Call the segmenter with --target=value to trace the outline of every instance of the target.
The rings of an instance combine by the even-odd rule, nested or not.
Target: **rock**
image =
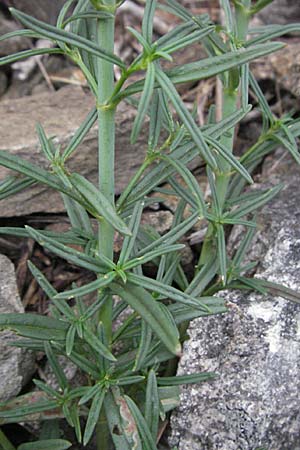
[[[257,16],[266,24],[288,24],[292,22],[298,22],[300,19],[300,3],[293,0],[275,0],[260,12]]]
[[[10,332],[6,331],[0,333],[0,402],[5,401],[17,395],[25,384],[29,381],[30,377],[35,370],[34,358],[32,353],[26,350],[8,346],[9,341],[16,340],[16,336]],[[13,265],[6,256],[0,254],[0,314],[7,313],[23,313],[24,309],[20,300],[16,285],[15,274]]]
[[[6,56],[19,51],[29,48],[30,40],[23,36],[16,36],[18,37],[11,38],[0,42],[0,56]],[[7,20],[0,11],[0,36],[1,36],[7,33],[15,31],[19,28],[16,23],[12,20]]]
[[[30,0],[32,1],[24,0],[4,0],[4,4],[9,7],[13,7],[40,20],[51,23],[54,25],[60,10],[65,3],[65,0]]]
[[[182,389],[181,405],[172,416],[172,434],[169,443],[181,450],[255,450],[261,447],[274,450],[284,450],[299,449],[300,423],[299,398],[300,382],[299,372],[300,362],[300,305],[285,300],[279,297],[234,291],[224,293],[231,306],[230,312],[224,315],[198,319],[191,322],[188,332],[190,339],[185,344],[178,374],[206,371],[216,371],[219,375],[218,379],[198,385],[187,386]],[[286,186],[277,199],[265,208],[260,219],[257,235],[251,249],[253,254],[259,250],[261,258],[261,263],[256,277],[283,284],[300,292],[300,242],[299,167],[290,163],[280,168],[280,173],[268,177],[274,182],[280,178]]]
[[[10,99],[0,103],[0,122],[1,148],[44,167],[48,167],[48,163],[40,151],[35,127],[37,122],[42,124],[48,136],[55,137],[55,142],[63,147],[67,144],[76,130],[94,105],[94,99],[90,94],[86,94],[81,88],[68,86],[54,93],[41,94],[14,100]],[[146,153],[147,132],[141,133],[135,145],[130,145],[130,136],[131,128],[136,112],[134,108],[123,103],[119,106],[116,118],[116,167],[115,171],[116,179],[116,195],[120,194],[132,176],[143,161]],[[4,217],[19,216],[39,212],[57,213],[65,210],[59,194],[43,185],[36,185],[16,195],[0,201],[0,215]],[[97,130],[95,126],[67,163],[68,168],[88,177],[91,181],[96,182],[97,178]],[[6,168],[0,166],[0,180],[10,173]]]

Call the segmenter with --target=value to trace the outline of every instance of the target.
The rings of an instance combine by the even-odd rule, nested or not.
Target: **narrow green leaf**
[[[26,226],[26,230],[28,230],[30,236],[38,242],[42,246],[43,246],[51,251],[55,254],[81,267],[88,269],[97,273],[105,272],[106,268],[100,260],[87,255],[84,253],[76,250],[72,248],[58,242],[56,240],[42,234],[30,227]]]
[[[60,300],[65,299],[69,299],[74,298],[79,296],[83,296],[94,291],[102,288],[108,285],[114,280],[116,276],[116,272],[110,272],[100,277],[96,280],[83,286],[59,293],[55,295],[55,299]]]
[[[111,13],[104,11],[91,11],[87,12],[83,12],[78,14],[74,14],[64,21],[61,28],[65,28],[68,24],[77,20],[85,19],[99,19],[104,20],[111,19],[114,17]]]
[[[138,199],[144,199],[145,196],[160,184],[169,179],[176,170],[172,167],[168,166],[165,161],[162,161],[147,174],[143,178],[131,191],[130,195],[126,201],[127,205],[135,204]],[[205,136],[207,135],[217,139],[228,131],[241,121],[244,116],[252,109],[250,104],[248,108],[245,112],[242,109],[238,110],[217,124],[206,126],[203,133]],[[172,151],[172,158],[179,160],[186,165],[194,159],[199,154],[193,142],[189,142],[181,145]]]
[[[153,331],[170,351],[174,354],[178,355],[181,351],[181,346],[177,337],[178,329],[174,329],[172,324],[162,316],[160,306],[153,298],[141,285],[137,286],[128,281],[126,285],[122,286],[113,282],[112,289],[113,292],[118,295],[134,309],[149,325]]]
[[[80,399],[78,404],[81,405],[85,404],[86,403],[94,397],[97,393],[97,392],[101,390],[101,385],[98,383],[94,384],[96,385],[87,388],[85,393]]]
[[[0,414],[0,418],[13,419],[18,419],[21,421],[27,418],[26,416],[42,412],[51,410],[56,409],[58,405],[56,400],[46,401],[39,401],[32,405],[20,406],[15,409],[6,409],[6,410],[1,407]]]
[[[171,69],[166,72],[167,75],[174,84],[202,79],[217,75],[238,66],[260,57],[279,50],[283,48],[285,44],[273,42],[274,43],[262,44],[247,49],[243,49],[232,52],[229,52],[223,55],[212,57]]]
[[[53,48],[39,48],[37,49],[26,50],[10,55],[1,57],[0,60],[0,66],[5,65],[11,64],[20,60],[34,56],[48,54],[61,54],[63,53],[61,49]]]
[[[254,237],[256,231],[254,228],[250,228],[245,235],[236,252],[234,256],[233,261],[234,267],[240,267],[240,266],[243,261],[247,251]]]
[[[65,374],[59,363],[59,362],[54,352],[50,343],[45,341],[44,346],[46,355],[51,368],[55,375],[58,381],[59,385],[62,390],[66,389],[68,386],[68,382]]]
[[[217,272],[219,265],[218,260],[214,254],[211,257],[201,269],[197,271],[193,279],[190,283],[188,287],[185,292],[195,297],[199,295],[204,291],[207,286],[215,276]]]
[[[71,355],[74,346],[76,330],[76,327],[73,323],[69,328],[66,337],[66,354],[67,356]]]
[[[280,185],[274,187],[270,189],[265,193],[256,197],[256,199],[252,200],[241,206],[237,209],[230,213],[228,217],[233,219],[237,218],[237,219],[259,208],[268,202],[275,196],[279,193],[282,188],[282,184],[278,184]]]
[[[175,242],[179,240],[186,232],[190,230],[195,223],[199,220],[199,213],[196,211],[190,216],[181,223],[173,228],[168,232],[145,247],[138,252],[137,257],[143,256],[144,255],[161,245],[171,245]]]
[[[184,20],[189,20],[193,17],[192,16],[191,12],[178,3],[177,1],[173,0],[167,0],[167,4],[168,4],[171,11],[179,17]]]
[[[215,176],[214,174],[208,166],[207,167],[207,173],[212,199],[212,208],[215,213],[218,217],[222,214],[222,209],[220,205],[218,191],[217,193],[216,186]]]
[[[92,238],[94,235],[93,230],[89,216],[85,208],[82,207],[79,203],[68,196],[62,193],[62,196],[68,217],[73,228],[80,230],[80,233],[84,232]]]
[[[159,89],[158,92],[159,100],[163,119],[163,123],[166,123],[166,125],[170,133],[174,132],[175,126],[173,118],[172,113],[170,110],[169,105],[168,98],[165,92],[161,89]]]
[[[184,164],[179,161],[174,159],[170,156],[163,155],[163,159],[167,161],[170,165],[174,167],[184,180],[192,194],[193,197],[199,209],[199,214],[205,217],[206,207],[204,197],[202,192],[197,181],[193,175],[190,171]]]
[[[247,181],[251,184],[253,184],[253,179],[244,167],[232,154],[226,147],[216,140],[210,137],[205,137],[205,139],[209,144],[213,146],[218,153],[243,177]]]
[[[249,64],[247,63],[241,67],[241,105],[243,110],[246,110],[248,106],[249,100]]]
[[[70,11],[70,9],[75,0],[67,0],[63,5],[58,15],[56,23],[57,28],[63,28],[63,23],[65,19],[65,18]],[[77,8],[76,6],[75,8]],[[80,1],[79,2],[80,4]]]
[[[259,34],[254,38],[250,39],[244,43],[246,47],[248,47],[262,43],[287,34],[300,31],[300,23],[293,23],[285,25],[273,25],[265,26],[257,28],[250,28],[249,33]]]
[[[157,145],[159,140],[162,123],[161,124],[162,118],[162,111],[161,106],[159,100],[159,94],[158,90],[155,90],[152,96],[152,100],[150,110],[149,133],[149,137],[148,144],[149,148],[154,149],[155,149]]]
[[[144,206],[144,202],[137,202],[132,213],[129,224],[129,228],[131,232],[132,236],[126,236],[124,239],[119,259],[118,263],[121,267],[129,258],[133,249],[137,236],[140,224],[142,214]]]
[[[99,295],[98,293],[98,298],[93,304],[88,307],[82,317],[85,320],[92,317],[100,308],[105,302],[107,299],[107,295]]]
[[[229,33],[232,33],[234,28],[233,21],[232,13],[231,8],[229,1],[230,0],[220,0],[220,5],[223,10],[225,18],[225,24],[226,28]]]
[[[258,0],[250,9],[250,14],[254,15],[255,14],[259,12],[260,10],[264,8],[268,5],[274,1],[275,0]]]
[[[0,200],[2,200],[8,197],[16,194],[21,191],[25,190],[28,186],[29,187],[35,183],[35,180],[25,177],[22,178],[9,176],[0,184]]]
[[[206,36],[212,32],[215,28],[215,26],[209,26],[201,30],[196,30],[191,33],[189,35],[179,38],[163,46],[159,46],[157,47],[164,51],[164,52],[171,53],[190,45],[195,42],[199,42]]]
[[[199,208],[197,200],[194,197],[190,191],[186,189],[184,185],[178,181],[175,177],[169,177],[168,182],[174,190],[174,194],[173,192],[172,195],[176,195],[177,193],[178,198],[179,198],[185,201],[187,205],[188,203],[192,208],[197,209]]]
[[[0,427],[0,444],[1,450],[16,450],[16,447],[12,445],[12,444],[8,439],[1,429]]]
[[[151,432],[146,422],[139,409],[136,405],[132,399],[125,395],[125,399],[129,409],[134,419],[138,429],[141,441],[145,450],[157,450],[157,448],[154,440],[151,434]]]
[[[145,412],[145,420],[147,424],[152,435],[154,441],[156,442],[158,431],[159,417],[160,403],[156,376],[155,371],[151,369],[148,375],[146,391]]]
[[[77,130],[62,154],[62,158],[65,162],[76,149],[78,147],[97,120],[97,109],[93,108],[89,113],[81,125]]]
[[[131,143],[133,144],[135,143],[140,132],[145,117],[148,111],[154,88],[155,76],[155,64],[150,62],[147,67],[147,70],[144,87],[140,100],[138,108],[136,117],[132,128],[131,137]]]
[[[94,363],[84,356],[73,349],[72,353],[69,355],[67,355],[70,360],[82,370],[94,379],[97,380],[99,379],[99,371],[97,367]],[[54,342],[53,345],[60,353],[65,354],[65,347],[64,345],[60,343]]]
[[[221,298],[211,297],[211,301],[206,303],[210,310],[210,313],[198,310],[182,304],[177,303],[169,305],[168,308],[173,316],[175,321],[177,325],[181,324],[181,323],[189,321],[199,317],[206,317],[212,315],[218,314],[222,314],[228,312],[228,310],[225,306],[225,301]]]
[[[171,81],[168,77],[162,70],[157,68],[156,73],[156,78],[158,82],[161,87],[166,93],[173,104],[179,116],[189,133],[191,137],[195,143],[201,155],[207,163],[213,167],[213,168],[217,168],[216,162],[205,142],[205,141],[199,128],[196,124],[191,114],[186,107],[182,101],[177,91]]]
[[[87,421],[83,438],[83,444],[85,447],[90,440],[99,419],[100,414],[105,395],[105,390],[100,388],[99,387],[99,392],[96,394],[94,398],[89,412]]]
[[[253,105],[248,105],[247,109],[240,109],[231,114],[227,117],[220,121],[220,122],[209,125],[205,130],[203,134],[214,139],[217,139],[237,125],[237,123],[241,122],[244,117],[251,111]]]
[[[87,239],[79,237],[77,233],[70,230],[64,233],[53,232],[46,230],[37,230],[41,235],[49,237],[56,240],[61,243],[68,244],[79,245],[83,246],[87,244]],[[0,234],[10,235],[20,237],[30,237],[28,230],[22,228],[16,227],[0,227]]]
[[[24,337],[27,337],[33,339],[49,341],[51,340],[58,341],[65,341],[68,326],[69,325],[65,322],[48,317],[30,313],[22,314],[12,314],[8,313],[6,314],[1,314],[0,319],[0,329],[9,329]]]
[[[160,294],[165,298],[170,298],[176,301],[201,310],[206,310],[204,311],[209,312],[209,308],[205,305],[199,300],[171,286],[168,286],[153,279],[140,275],[130,273],[127,279],[138,286],[143,286],[144,288]]]
[[[94,210],[108,222],[116,229],[121,233],[127,235],[131,235],[130,231],[126,225],[120,218],[117,214],[114,208],[111,204],[101,192],[91,183],[79,174],[72,174],[70,178],[72,184],[78,191],[94,209]]]
[[[133,369],[133,371],[139,371],[143,366],[143,364],[149,351],[151,344],[152,336],[152,332],[151,328],[146,321],[142,319],[141,322],[141,327],[140,340],[138,349]]]
[[[201,373],[197,373],[188,375],[179,375],[172,377],[159,377],[157,378],[157,382],[159,386],[179,386],[185,384],[195,384],[212,379],[216,378],[216,373],[212,372],[205,372]]]
[[[41,124],[37,123],[36,125],[36,129],[41,147],[42,150],[44,154],[49,161],[53,161],[54,157],[53,147],[51,146],[50,141],[47,137],[45,132],[44,129]]]
[[[53,389],[52,387],[41,381],[36,379],[33,379],[34,384],[42,391],[44,391],[51,399],[51,397],[58,398],[60,397],[60,394]]]
[[[187,22],[181,23],[177,25],[157,40],[156,41],[157,48],[162,48],[170,44],[175,41],[183,38],[193,33],[198,28],[194,21],[192,20],[188,20]]]
[[[50,299],[51,299],[56,307],[64,316],[70,320],[72,320],[76,317],[71,307],[65,302],[56,301],[54,297],[57,295],[57,291],[54,288],[48,281],[41,271],[30,261],[27,262],[28,266],[32,274],[39,285]]]
[[[226,217],[223,217],[219,219],[219,220],[221,224],[241,225],[248,226],[246,227],[256,228],[256,223],[254,222],[236,218],[234,219]]]
[[[10,32],[6,33],[0,36],[0,42],[9,39],[19,37],[20,37],[39,38],[40,36],[38,34],[34,33],[30,30],[26,29],[19,29],[21,30],[17,30]]]
[[[294,302],[300,304],[300,293],[294,290],[280,284],[260,279],[256,279],[256,281],[260,283],[262,287],[272,294],[278,296],[280,296],[286,299]]]
[[[79,48],[88,52],[122,68],[125,68],[124,63],[115,55],[101,48],[96,44],[81,36],[70,32],[65,31],[31,17],[24,13],[13,8],[10,8],[11,14],[23,24],[30,29],[51,40],[57,41]]]
[[[268,118],[271,124],[274,122],[274,117],[270,107],[257,81],[251,72],[249,72],[249,79],[250,85],[254,93],[257,98],[259,105],[263,113],[264,117]]]
[[[109,350],[93,332],[85,326],[84,326],[83,330],[84,330],[83,336],[85,341],[94,349],[97,353],[110,361],[114,362],[117,360],[116,359]]]
[[[177,386],[164,386],[158,388],[160,399],[161,404],[165,413],[170,411],[179,406],[180,404],[180,388]]]
[[[146,53],[146,54],[150,55],[152,50],[151,46],[144,37],[144,36],[135,29],[130,26],[127,26],[127,30],[134,36],[141,45]]]
[[[152,41],[153,27],[153,23],[155,11],[157,4],[157,0],[147,0],[146,3],[143,17],[142,26],[142,33],[146,41],[147,41],[150,45]]]
[[[139,383],[145,380],[145,376],[135,375],[131,375],[133,376],[120,377],[118,380],[118,385],[120,386],[131,385],[137,383]]]
[[[169,245],[161,246],[157,249],[155,249],[143,255],[133,259],[124,264],[124,270],[128,270],[140,265],[145,264],[150,261],[151,261],[160,256],[168,254],[168,253],[182,250],[186,246],[183,244],[177,244],[173,245]]]
[[[40,167],[26,161],[17,156],[9,154],[9,152],[7,151],[0,150],[0,164],[5,167],[14,170],[27,176],[31,178],[36,181],[40,182],[49,186],[55,189],[55,190],[59,190],[60,183],[58,179],[55,175],[49,173]]]
[[[216,225],[217,237],[217,244],[218,254],[219,264],[222,280],[223,285],[226,285],[227,277],[227,263],[226,246],[224,229],[222,225],[218,224]]]
[[[221,55],[204,59],[167,70],[165,74],[171,81],[172,83],[176,84],[197,81],[217,75],[244,64],[255,59],[282,49],[285,45],[281,43],[273,42],[271,43],[263,44],[259,44],[250,48],[238,50],[233,52],[229,52]],[[142,91],[144,82],[143,79],[132,84],[121,92],[117,98],[121,98],[129,96]]]
[[[272,135],[272,139],[280,143],[285,149],[289,151],[289,152],[298,164],[300,164],[300,154],[299,152],[297,143],[294,140],[293,144],[290,139],[287,139],[279,134],[276,133]]]

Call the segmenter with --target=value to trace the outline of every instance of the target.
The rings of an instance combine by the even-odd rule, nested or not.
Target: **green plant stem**
[[[227,191],[228,186],[230,178],[231,167],[229,163],[224,162],[222,172],[216,176],[216,190],[217,190],[220,207],[223,208],[225,202]],[[222,119],[224,119],[232,114],[236,110],[238,97],[238,89],[231,90],[230,88],[223,88],[223,98]],[[228,134],[221,136],[220,143],[224,145],[228,150],[233,151],[233,147],[235,130],[231,129]]]
[[[238,83],[236,87],[235,84],[234,79],[237,73],[234,69],[228,73],[228,76],[223,86],[222,105],[222,118],[224,119],[236,111],[239,94]],[[251,2],[250,0],[244,0],[244,5],[236,4],[235,8],[236,30],[236,39],[243,42],[246,38],[248,30],[248,23],[250,18],[249,9]],[[230,164],[222,161],[222,172],[216,174],[216,191],[221,209],[223,209],[226,198],[230,178],[231,168]],[[215,250],[216,246],[215,241],[215,227],[211,224],[210,224],[204,241],[199,261],[199,268],[203,265]],[[219,141],[231,152],[233,152],[235,129],[232,129],[229,133],[223,136]]]
[[[99,58],[97,75],[98,93],[97,103],[98,109],[98,165],[99,189],[114,206],[115,183],[114,174],[115,152],[115,109],[105,107],[114,90],[114,77],[113,64]],[[113,261],[114,231],[112,226],[103,219],[98,226],[98,240],[99,252]],[[110,52],[114,51],[114,33],[115,23],[114,18],[103,20],[98,20],[97,27],[97,40],[102,48]],[[102,322],[106,340],[110,346],[112,335],[112,317],[113,301],[112,296],[108,296],[106,301],[99,312],[99,321]],[[96,434],[97,450],[107,450],[109,447],[109,433],[106,418],[101,415]],[[115,7],[115,0],[107,0],[105,5]]]
[[[114,79],[113,64],[99,58],[98,63],[98,72],[97,76],[98,86],[98,158],[99,188],[112,205],[114,205],[115,182],[114,177],[115,143],[115,109],[105,108],[105,104],[112,94],[114,87]],[[107,221],[101,220],[98,227],[98,238],[99,252],[113,261],[114,229]],[[114,18],[105,20],[99,19],[97,29],[97,39],[102,48],[113,53],[114,45]],[[112,304],[112,298],[109,296],[99,314],[99,320],[103,323],[104,331],[106,335],[107,342],[111,342]],[[114,6],[114,0],[110,0],[107,4]]]

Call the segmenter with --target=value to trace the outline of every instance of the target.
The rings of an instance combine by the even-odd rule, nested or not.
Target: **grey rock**
[[[300,305],[285,300],[279,297],[234,291],[224,293],[230,307],[230,312],[224,315],[193,320],[188,330],[190,338],[185,344],[178,374],[208,371],[216,371],[220,376],[215,380],[198,385],[182,387],[181,406],[173,413],[170,444],[178,446],[178,450],[255,450],[261,447],[272,450],[289,450],[299,448],[300,438],[300,417],[299,402],[300,380],[299,374],[300,360]],[[250,252],[252,257],[260,254],[261,262],[256,276],[271,281],[283,284],[300,292],[300,228],[299,181],[300,169],[293,163],[287,163],[276,173],[268,178],[273,182],[284,181],[285,187],[277,199],[265,208],[261,216],[255,241]]]
[[[45,93],[17,99],[6,100],[0,103],[0,133],[1,141],[0,148],[30,161],[47,169],[48,163],[40,150],[35,127],[37,122],[42,124],[48,136],[55,137],[55,143],[64,148],[95,103],[92,96],[84,92],[81,88],[69,86],[61,89],[55,93]],[[116,166],[115,170],[116,184],[116,195],[120,194],[132,176],[143,161],[147,150],[147,133],[142,132],[135,145],[130,145],[130,134],[133,121],[136,113],[135,109],[123,103],[118,108],[116,119]],[[65,210],[63,203],[59,194],[43,185],[36,185],[16,195],[0,201],[0,215],[4,217],[19,216],[39,212],[59,213]],[[89,134],[67,162],[68,169],[86,176],[93,182],[97,182],[97,130],[94,126]],[[0,180],[12,172],[0,166]]]
[[[292,0],[274,0],[272,3],[262,10],[259,14],[259,18],[266,24],[288,24],[292,22],[298,22],[300,18],[300,3],[296,1]]]
[[[23,36],[16,36],[18,37],[11,38],[0,42],[0,56],[6,56],[19,51],[29,48],[30,40]],[[7,20],[0,11],[0,36],[10,32],[16,31],[20,27],[12,20]]]
[[[31,352],[18,348],[8,346],[8,343],[17,337],[10,332],[6,331],[0,333],[0,402],[5,401],[12,397],[16,396],[29,379],[35,369],[34,358]],[[24,309],[20,300],[16,285],[15,274],[13,265],[6,256],[0,254],[0,314],[7,313],[23,313]]]
[[[37,18],[37,19],[54,24],[61,8],[65,4],[65,0],[12,0],[3,0],[7,7],[13,7],[19,10]]]

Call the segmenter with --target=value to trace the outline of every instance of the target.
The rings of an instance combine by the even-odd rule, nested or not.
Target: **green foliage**
[[[34,380],[38,390],[33,398],[29,393],[0,406],[0,424],[31,420],[46,420],[63,417],[75,430],[77,440],[85,445],[96,435],[98,449],[108,449],[110,439],[117,450],[155,450],[160,419],[164,420],[166,413],[179,404],[179,385],[213,380],[217,375],[211,373],[171,376],[165,373],[165,363],[180,355],[188,320],[226,312],[225,300],[213,294],[225,288],[243,288],[277,293],[299,303],[299,298],[293,291],[273,283],[247,277],[248,266],[243,263],[255,231],[256,212],[279,192],[282,186],[263,191],[246,189],[253,181],[251,175],[264,157],[281,145],[300,163],[296,139],[300,134],[300,122],[289,117],[276,118],[248,66],[250,61],[281,49],[284,44],[268,41],[282,34],[299,29],[299,25],[264,27],[255,31],[256,37],[247,39],[248,19],[267,4],[270,0],[259,0],[252,7],[249,1],[219,1],[225,17],[225,27],[215,26],[207,16],[196,17],[175,0],[146,0],[141,33],[131,28],[132,35],[142,46],[141,52],[128,66],[113,53],[113,34],[115,14],[120,3],[110,0],[68,0],[63,6],[55,26],[47,24],[14,9],[10,12],[27,28],[2,36],[0,40],[21,36],[50,39],[56,47],[49,49],[26,50],[0,59],[0,64],[7,64],[36,54],[59,53],[71,58],[83,72],[97,103],[62,151],[47,136],[41,123],[36,125],[42,153],[49,162],[49,171],[0,150],[0,164],[17,173],[0,182],[0,200],[35,183],[43,184],[61,193],[70,222],[70,231],[61,234],[30,228],[2,227],[0,233],[32,238],[55,255],[92,272],[96,279],[83,286],[74,286],[58,293],[36,266],[29,262],[30,271],[51,301],[51,316],[33,314],[0,314],[0,329],[10,329],[22,337],[14,345],[45,353],[59,386],[57,391],[40,380]],[[114,112],[124,98],[137,106],[137,115],[132,125],[131,142],[135,142],[144,129],[144,122],[149,119],[148,140],[144,161],[115,204],[114,199]],[[223,85],[224,108],[221,120],[215,121],[215,104],[211,107],[207,122],[201,127],[178,93],[176,84],[201,80],[218,75]],[[78,173],[70,173],[65,164],[97,121],[99,129],[98,162],[101,176],[97,187]],[[256,97],[263,121],[263,130],[259,140],[238,159],[233,152],[234,130],[253,107],[248,102],[249,85]],[[153,200],[150,195],[153,191],[177,197],[178,204],[170,230],[161,237],[152,227],[140,225],[143,211]],[[182,239],[201,220],[206,221],[208,227],[198,263],[189,281],[181,265]],[[161,59],[172,60],[172,52],[201,41],[207,53],[206,58],[164,70]],[[173,29],[155,41],[153,37],[153,20],[158,7],[177,16],[181,20]],[[45,433],[40,441],[23,444],[16,450],[37,449],[67,449],[71,444],[58,436]],[[86,384],[76,387],[70,386],[60,361],[61,354],[71,360],[86,375]],[[230,259],[226,247],[227,228],[236,224],[245,225],[246,232],[235,255]],[[208,200],[188,165],[200,156],[205,167],[211,195]],[[123,243],[119,258],[112,256],[115,232],[122,234]],[[0,445],[6,450],[15,449],[0,429]],[[156,277],[146,277],[145,265],[150,262],[157,269]],[[121,70],[120,79],[114,83],[113,74],[114,64]],[[96,234],[91,224],[90,215],[97,219],[98,229]],[[131,75],[141,73],[140,81],[132,81]],[[72,15],[67,14],[73,4],[74,8]],[[169,189],[160,187],[168,181]]]

